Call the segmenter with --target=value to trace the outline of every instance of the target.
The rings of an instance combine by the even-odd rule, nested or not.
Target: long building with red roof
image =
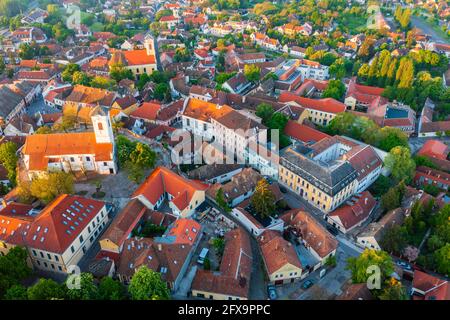
[[[78,196],[63,194],[58,197],[39,212],[35,212],[31,206],[13,203],[9,204],[0,211],[0,242],[3,248],[10,248],[18,245],[26,247],[34,267],[41,270],[63,273],[70,272],[69,267],[77,264],[94,242],[97,237],[108,222],[108,213],[104,202]]]
[[[283,91],[280,95],[278,101],[282,103],[288,103],[301,106],[307,111],[302,114],[301,118],[305,119],[306,118],[316,124],[320,125],[325,126],[338,114],[346,111],[346,106],[342,103],[332,98],[319,99],[315,99],[307,98],[303,97],[288,91]]]

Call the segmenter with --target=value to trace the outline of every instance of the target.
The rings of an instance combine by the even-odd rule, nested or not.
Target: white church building
[[[117,174],[117,169],[114,138],[109,112],[105,112],[100,107],[96,113],[91,117],[94,131],[90,132],[59,133],[55,134],[36,134],[27,136],[25,144],[22,150],[23,160],[28,172],[30,178],[44,174],[48,172],[62,171],[69,172],[96,172],[100,174]]]

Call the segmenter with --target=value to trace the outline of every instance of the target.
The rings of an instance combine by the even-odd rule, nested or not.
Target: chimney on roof
[[[157,246],[158,247],[158,251],[162,251],[162,246],[159,242]]]
[[[365,205],[367,205],[368,199],[366,196],[365,201]]]

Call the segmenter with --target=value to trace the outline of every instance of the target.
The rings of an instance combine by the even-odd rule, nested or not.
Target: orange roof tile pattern
[[[89,199],[79,196],[63,194],[61,195],[48,205],[38,214],[33,219],[30,223],[22,227],[19,232],[14,233],[12,238],[13,243],[22,244],[32,248],[60,254],[64,253],[84,229],[105,206],[105,202]]]
[[[428,140],[419,151],[418,154],[420,155],[443,160],[446,160],[449,152],[449,147],[444,143],[438,140]]]
[[[319,256],[323,258],[338,248],[338,241],[321,225],[307,212],[297,209],[292,209],[283,215],[281,218],[286,224],[292,226],[297,232],[298,236],[302,238]]]
[[[172,171],[164,167],[157,167],[137,189],[132,196],[133,197],[143,196],[144,197],[153,204],[156,204],[157,202],[165,192],[173,196],[171,202],[181,211],[185,209],[190,203],[194,194],[198,191],[202,191],[206,190],[207,186],[200,183],[183,178]]]
[[[298,268],[303,268],[295,249],[292,244],[283,238],[281,234],[275,231],[271,230],[266,230],[263,234],[258,237],[258,241],[261,249],[263,258],[269,275],[273,274],[285,266],[288,265],[294,266]]]
[[[148,55],[146,49],[141,49],[143,50],[137,50],[123,51],[124,56],[127,62],[128,66],[145,65],[154,64],[156,63],[155,56],[153,55]]]
[[[329,138],[330,136],[320,131],[305,125],[296,122],[291,120],[289,120],[285,127],[284,132],[287,135],[295,139],[306,143],[312,141],[317,142],[325,138]]]
[[[212,118],[214,119],[218,119],[229,113],[233,111],[231,107],[224,105],[221,106],[214,103],[211,103],[204,101],[198,99],[190,98],[185,109],[183,113],[185,116],[207,122]]]
[[[30,156],[29,166],[28,170],[46,170],[49,157],[68,155],[94,155],[96,161],[108,161],[112,160],[113,147],[112,143],[96,143],[95,132],[82,132],[80,133],[69,133],[47,134],[35,134],[26,137],[26,141],[22,153]]]
[[[305,108],[329,113],[333,113],[337,114],[338,113],[345,112],[346,106],[342,103],[332,98],[318,99],[312,99],[299,96],[293,93],[287,91],[283,91],[280,95],[278,101],[284,103],[291,102],[295,102]]]
[[[157,115],[160,109],[161,109],[161,105],[157,103],[147,102],[145,102],[138,108],[129,115],[132,117],[148,120],[156,120]]]
[[[171,243],[180,244],[186,244],[193,245],[195,242],[201,229],[201,225],[195,221],[191,219],[182,218],[175,221],[173,225],[168,229],[166,236],[171,236],[176,239]]]

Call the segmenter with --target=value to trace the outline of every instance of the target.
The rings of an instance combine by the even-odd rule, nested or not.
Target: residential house
[[[357,194],[354,196],[343,205],[327,215],[326,220],[329,224],[345,234],[360,226],[368,219],[370,215],[373,211],[377,203],[369,191],[365,191],[360,194]]]
[[[362,232],[356,237],[357,244],[365,248],[380,250],[382,249],[381,242],[386,231],[394,226],[400,226],[403,222],[406,216],[404,208],[398,208],[391,210],[387,213],[377,222],[373,222],[368,225],[363,232]]]
[[[209,199],[214,202],[216,201],[216,197],[217,191],[221,189],[223,193],[225,201],[233,208],[246,199],[250,198],[253,194],[257,185],[258,181],[262,179],[261,175],[251,168],[245,168],[239,173],[233,176],[230,181],[224,184],[217,183],[213,185],[207,189],[206,194]]]
[[[241,228],[237,228],[225,234],[225,247],[220,267],[218,272],[209,270],[198,269],[192,282],[191,289],[193,297],[217,300],[248,300],[253,261],[250,239],[246,232]]]
[[[205,200],[205,193],[207,186],[199,182],[187,179],[178,175],[172,171],[164,167],[157,167],[135,191],[131,198],[136,198],[146,205],[149,209],[154,210],[158,209],[166,200],[173,214],[178,217],[190,217],[195,211]]]
[[[338,244],[338,242],[310,213],[297,209],[292,209],[284,214],[281,218],[285,223],[285,230],[289,232],[296,240],[306,248],[307,252],[311,254],[313,259],[309,259],[308,266],[306,263],[302,263],[305,273],[316,270],[325,264],[328,258],[335,256]],[[306,257],[306,252],[304,254]]]
[[[258,238],[258,243],[260,248],[266,271],[268,275],[270,284],[278,285],[288,283],[292,283],[301,279],[303,268],[296,250],[294,246],[288,241],[283,238],[282,234],[276,231],[266,230]]]

